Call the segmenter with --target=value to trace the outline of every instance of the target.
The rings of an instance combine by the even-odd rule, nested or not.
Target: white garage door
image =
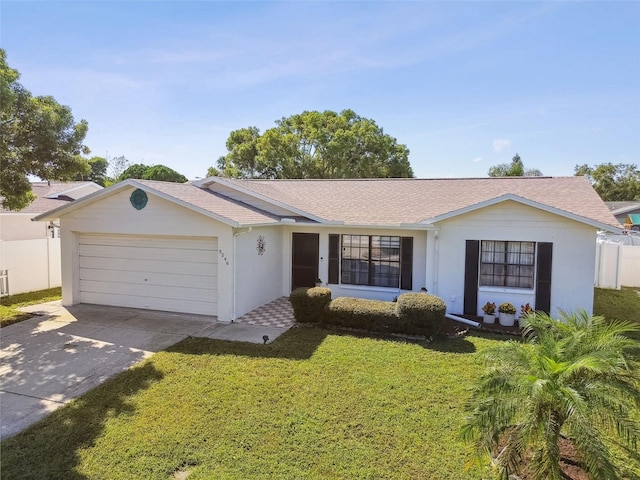
[[[218,250],[216,238],[191,238],[124,235],[93,235],[79,235],[79,278],[80,302],[87,303],[209,315],[217,315],[217,292]]]

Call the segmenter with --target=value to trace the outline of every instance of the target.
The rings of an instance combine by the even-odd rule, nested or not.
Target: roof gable
[[[550,213],[582,223],[604,230],[610,230],[611,225],[602,223],[589,218],[579,216],[563,210],[559,209],[534,201],[511,194],[507,194],[500,197],[495,198],[476,204],[430,219],[427,223],[435,223],[455,217],[459,215],[472,212],[480,209],[508,201],[512,201],[535,208]]]
[[[264,213],[250,206],[241,204],[189,184],[166,182],[128,179],[124,181],[72,203],[53,210],[38,216],[34,220],[49,220],[61,217],[112,195],[124,189],[134,189],[138,188],[149,194],[155,195],[169,201],[233,227],[239,227],[243,225],[235,219],[240,218],[248,219],[255,224],[267,224],[278,223],[279,219]]]

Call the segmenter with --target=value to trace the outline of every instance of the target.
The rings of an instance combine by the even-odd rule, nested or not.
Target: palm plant
[[[525,342],[511,341],[483,353],[490,367],[480,380],[469,402],[470,415],[466,419],[461,436],[471,444],[472,459],[481,462],[492,458],[499,478],[505,479],[520,470],[523,461],[528,461],[528,470],[535,479],[562,479],[560,441],[563,436],[570,441],[582,459],[584,468],[592,479],[618,479],[605,438],[618,437],[635,450],[640,434],[640,426],[631,418],[633,409],[640,406],[638,367],[632,365],[632,351],[640,348],[640,342],[625,335],[640,331],[640,326],[627,322],[607,322],[604,318],[581,311],[576,313],[562,313],[558,321],[545,314],[534,312],[522,319]]]

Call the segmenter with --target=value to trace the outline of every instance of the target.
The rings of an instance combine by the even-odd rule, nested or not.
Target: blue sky
[[[7,52],[9,65],[21,71],[21,83],[35,95],[53,95],[59,102],[70,106],[77,121],[83,117],[90,123],[86,143],[93,155],[126,156],[132,163],[165,164],[192,178],[203,177],[219,156],[226,153],[225,142],[231,130],[253,125],[264,131],[278,119],[307,110],[351,110],[372,120],[411,150],[410,161],[418,178],[486,176],[489,166],[509,161],[517,151],[527,167],[537,168],[547,175],[573,175],[576,163],[640,163],[640,2],[167,2],[141,1],[119,2],[40,2],[1,0],[0,5],[0,44]]]

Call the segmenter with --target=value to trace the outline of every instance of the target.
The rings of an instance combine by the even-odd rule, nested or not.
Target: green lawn
[[[168,479],[176,471],[189,470],[189,479],[208,478],[225,479],[376,478],[475,479],[486,477],[485,472],[463,472],[464,447],[457,437],[470,384],[482,370],[473,352],[501,340],[471,336],[430,346],[331,333],[317,328],[297,328],[268,346],[190,338],[111,380],[44,419],[41,423],[1,444],[2,478],[127,479]]]
[[[61,287],[44,290],[2,297],[0,300],[0,327],[2,327],[25,320],[32,317],[31,314],[20,312],[17,308],[61,299]]]
[[[603,316],[608,319],[614,319],[634,321],[640,323],[640,288],[622,287],[622,290],[613,290],[596,288],[594,296],[594,313]]]
[[[464,471],[465,447],[458,437],[471,387],[483,370],[475,353],[505,340],[498,336],[474,335],[428,344],[370,338],[305,327],[291,330],[269,346],[192,338],[184,341],[117,376],[60,409],[30,429],[1,443],[2,479],[162,479],[181,478],[188,473],[188,479],[474,479],[490,478],[489,470]],[[629,478],[640,478],[638,458],[620,456]]]

